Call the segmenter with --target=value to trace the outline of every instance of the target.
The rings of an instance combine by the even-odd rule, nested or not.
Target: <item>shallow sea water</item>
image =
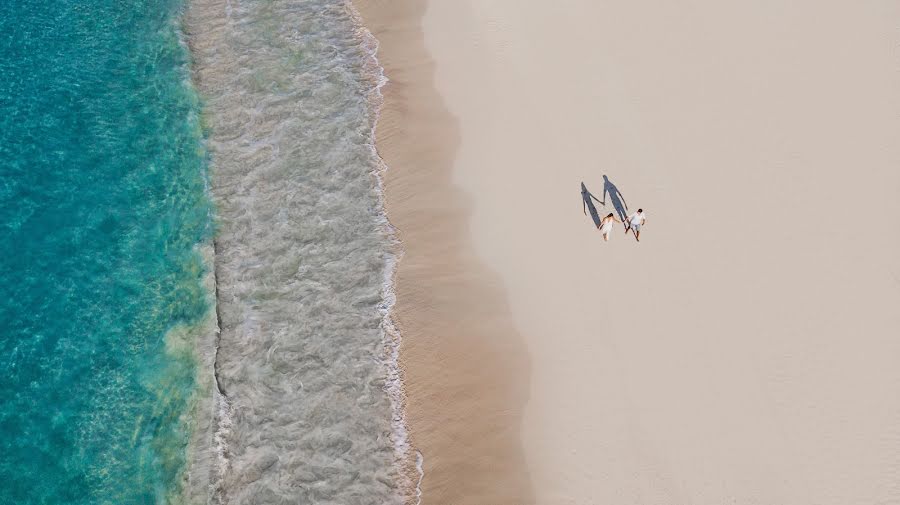
[[[95,504],[165,503],[178,501],[191,428],[187,414],[193,401],[196,365],[191,343],[180,341],[211,309],[201,281],[206,271],[198,247],[212,238],[211,206],[206,195],[205,162],[197,98],[190,84],[189,54],[178,33],[182,3],[173,0],[59,1],[51,2],[4,2],[0,25],[0,399],[0,503]]]

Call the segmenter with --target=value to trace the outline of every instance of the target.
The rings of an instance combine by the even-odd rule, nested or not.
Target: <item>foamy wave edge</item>
[[[191,328],[193,348],[192,352],[196,365],[195,377],[196,385],[188,409],[185,413],[190,432],[178,495],[170,495],[173,504],[184,504],[211,503],[216,493],[218,477],[228,465],[227,450],[224,439],[231,427],[231,406],[221,389],[216,368],[216,361],[219,349],[220,321],[218,310],[218,286],[215,264],[217,254],[214,230],[209,238],[195,245],[194,252],[200,256],[205,272],[201,281],[208,305],[207,314]],[[203,101],[194,81],[194,55],[191,49],[188,32],[185,26],[190,0],[186,0],[172,20],[179,44],[188,58],[185,84],[199,101]],[[202,175],[206,199],[213,202],[208,159]],[[216,220],[214,207],[210,207],[208,215],[209,225],[214,228]],[[205,157],[209,153],[205,134],[200,141]],[[198,117],[203,113],[199,110],[193,110]]]
[[[380,211],[379,224],[389,239],[391,247],[387,254],[382,290],[382,302],[377,306],[382,318],[382,342],[384,354],[381,358],[386,377],[384,389],[391,404],[391,421],[396,465],[404,501],[421,505],[424,456],[409,442],[409,431],[406,419],[403,375],[399,363],[399,354],[402,337],[392,318],[392,311],[396,301],[394,286],[397,265],[403,255],[402,243],[387,216],[384,203],[384,174],[388,167],[378,152],[376,144],[377,126],[384,100],[381,89],[388,81],[377,57],[379,44],[376,38],[364,24],[362,17],[350,0],[344,0],[345,6],[353,21],[366,56],[365,71],[374,84],[366,96],[373,117],[372,126],[366,143],[378,164],[372,173],[377,182],[378,203]],[[198,375],[209,379],[206,392],[211,394],[204,398],[198,398],[192,409],[193,432],[188,449],[188,463],[185,471],[181,498],[184,503],[217,503],[221,500],[220,491],[221,479],[230,464],[226,439],[232,427],[232,408],[226,392],[222,390],[216,365],[219,349],[220,320],[218,312],[218,286],[215,269],[216,243],[214,238],[198,246],[208,270],[204,282],[211,306],[195,348],[199,366]],[[183,25],[178,31],[180,41],[194,60]],[[207,171],[204,175],[207,196],[213,199]],[[200,416],[209,424],[209,431],[201,429]],[[179,17],[179,23],[184,23],[187,5]],[[187,85],[194,87],[193,78]]]
[[[368,93],[367,99],[373,115],[372,127],[366,145],[370,148],[377,165],[373,173],[377,183],[380,226],[388,237],[392,246],[386,257],[386,265],[382,291],[382,301],[378,308],[382,316],[382,342],[385,355],[381,358],[386,372],[385,390],[391,403],[393,436],[396,464],[405,501],[421,505],[421,484],[424,477],[424,455],[410,443],[406,412],[406,399],[404,391],[403,375],[399,359],[402,336],[400,331],[394,323],[392,315],[396,301],[395,282],[397,266],[403,255],[402,243],[386,213],[384,189],[384,176],[388,166],[378,151],[376,143],[376,133],[381,111],[384,104],[384,96],[381,90],[389,81],[377,57],[379,41],[364,24],[362,16],[350,0],[345,0],[345,5],[353,20],[367,58],[365,66],[366,74],[372,78],[375,84]]]

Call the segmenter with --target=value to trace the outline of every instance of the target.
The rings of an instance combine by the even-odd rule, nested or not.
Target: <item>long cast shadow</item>
[[[610,181],[606,175],[603,175],[604,182],[603,203],[605,205],[606,196],[609,195],[612,204],[617,213],[619,218],[623,221],[626,220],[628,208],[623,195],[614,184]]]
[[[581,194],[583,202],[583,211],[586,215],[588,210],[595,226],[599,228],[601,224],[601,219],[595,206],[593,203],[592,199],[603,205],[605,205],[602,201],[598,199],[588,190],[583,182],[581,184]]]

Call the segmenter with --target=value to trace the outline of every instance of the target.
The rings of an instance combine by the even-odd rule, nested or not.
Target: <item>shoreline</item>
[[[412,445],[425,458],[421,483],[421,504],[526,504],[532,501],[519,433],[520,416],[527,397],[529,359],[509,313],[501,281],[478,261],[466,231],[471,212],[465,195],[452,183],[452,165],[459,140],[458,128],[433,85],[433,64],[425,48],[421,22],[426,4],[420,1],[383,3],[376,1],[353,1],[367,28],[378,41],[378,60],[389,80],[382,90],[384,98],[375,132],[377,151],[388,168],[384,180],[385,209],[403,250],[395,278],[396,303],[391,317],[402,336],[399,359],[403,377],[406,421]]]
[[[385,98],[382,90],[388,81],[378,57],[379,41],[365,25],[361,14],[356,8],[352,0],[344,0],[356,26],[357,35],[360,39],[367,57],[365,73],[372,77],[376,82],[367,96],[373,118],[371,131],[366,145],[370,148],[373,158],[377,160],[377,165],[373,171],[378,191],[379,226],[391,243],[387,256],[382,291],[382,302],[377,306],[382,318],[382,345],[385,351],[382,361],[385,371],[385,391],[391,403],[392,437],[396,454],[399,494],[406,503],[415,500],[416,505],[421,503],[421,483],[424,477],[422,462],[424,456],[410,444],[405,401],[403,378],[399,357],[402,344],[402,336],[392,317],[396,301],[396,280],[397,266],[403,255],[402,245],[393,226],[388,218],[385,203],[385,176],[389,167],[378,151],[376,134]]]

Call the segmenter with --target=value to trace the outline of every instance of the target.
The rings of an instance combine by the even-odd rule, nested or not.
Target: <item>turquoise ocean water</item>
[[[205,188],[206,163],[196,97],[189,84],[188,52],[178,38],[182,4],[174,0],[57,0],[45,2],[5,1],[0,23],[0,355],[0,504],[164,503],[176,501],[190,430],[187,413],[194,388],[195,365],[190,351],[175,352],[165,337],[171,330],[197,324],[209,308],[200,281],[205,269],[195,246],[211,237],[211,210]]]

